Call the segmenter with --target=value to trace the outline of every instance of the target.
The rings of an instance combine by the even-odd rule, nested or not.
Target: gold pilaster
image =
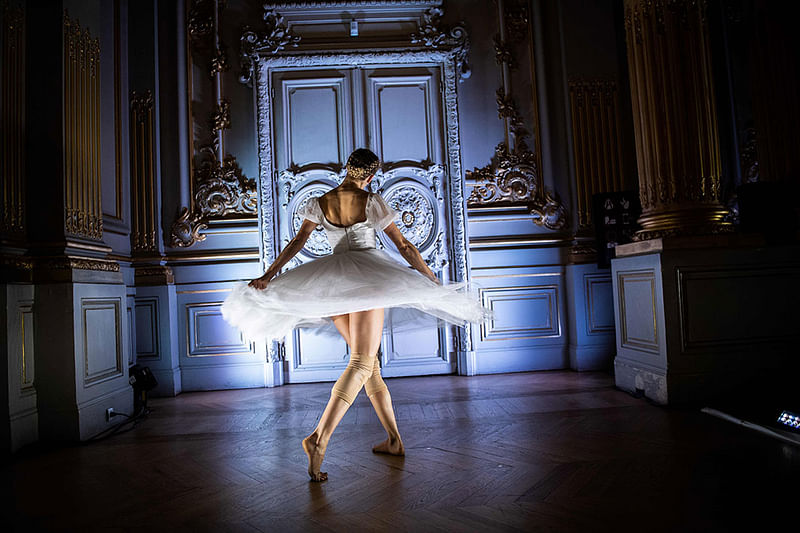
[[[24,188],[25,166],[24,160],[25,152],[25,15],[22,7],[11,7],[4,3],[2,7],[2,44],[0,50],[2,54],[2,67],[0,71],[0,132],[0,204],[2,208],[0,219],[0,235],[21,238],[25,230],[25,192]]]
[[[65,228],[68,233],[100,241],[103,234],[100,183],[100,49],[98,39],[92,38],[88,30],[81,30],[79,22],[71,19],[65,11],[63,19],[64,57],[64,180]]]
[[[574,79],[569,81],[569,88],[577,198],[578,225],[581,230],[592,226],[592,195],[597,193],[621,191],[624,187],[624,172],[617,88],[616,81],[603,79]]]
[[[143,253],[158,252],[156,238],[155,156],[153,102],[150,91],[140,94],[133,91],[130,98],[130,171],[132,196],[131,225],[131,247],[133,253]]]
[[[625,23],[642,215],[638,221],[642,228],[637,236],[642,239],[671,235],[713,233],[729,230],[731,226],[723,220],[728,211],[720,204],[721,167],[705,0],[625,0]]]

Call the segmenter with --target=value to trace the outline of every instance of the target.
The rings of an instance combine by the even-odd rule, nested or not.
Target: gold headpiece
[[[375,163],[366,168],[352,166],[350,165],[346,165],[346,169],[347,173],[354,179],[358,181],[364,181],[372,175],[377,171],[380,163],[376,161]]]

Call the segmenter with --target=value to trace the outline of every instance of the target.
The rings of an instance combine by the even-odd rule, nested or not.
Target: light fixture
[[[800,429],[800,415],[795,414],[785,410],[779,415],[777,422],[790,427],[794,429]]]

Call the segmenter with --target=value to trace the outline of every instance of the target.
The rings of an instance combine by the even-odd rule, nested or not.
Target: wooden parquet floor
[[[309,483],[300,440],[312,430],[329,396],[331,383],[291,385],[279,388],[186,393],[177,397],[151,400],[152,414],[132,431],[91,445],[29,448],[17,454],[2,472],[11,495],[5,498],[8,526],[17,531],[109,531],[352,532],[633,531],[772,531],[776,518],[796,525],[800,475],[800,450],[695,411],[659,408],[615,389],[609,374],[564,371],[473,376],[446,376],[387,379],[406,449],[405,458],[372,454],[371,447],[386,437],[363,391],[332,437],[323,467],[331,478],[323,483]]]

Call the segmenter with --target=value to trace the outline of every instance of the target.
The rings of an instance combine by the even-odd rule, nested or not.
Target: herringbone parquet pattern
[[[245,532],[340,531],[428,531],[451,532],[518,531],[734,531],[778,511],[798,495],[798,450],[694,411],[658,408],[614,389],[612,377],[601,373],[541,372],[468,377],[450,376],[388,379],[406,449],[406,458],[372,454],[371,447],[386,436],[363,391],[332,437],[323,467],[331,478],[324,483],[309,483],[300,442],[313,428],[327,400],[331,384],[305,384],[266,389],[186,393],[174,398],[151,400],[151,416],[133,431],[93,445],[23,451],[4,471],[12,490],[13,524],[17,530],[117,531],[240,531]]]

